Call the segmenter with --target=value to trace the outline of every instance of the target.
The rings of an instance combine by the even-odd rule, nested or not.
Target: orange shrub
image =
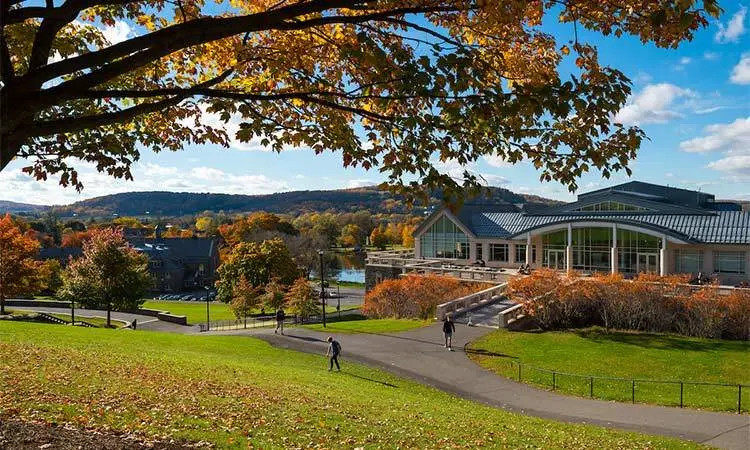
[[[477,283],[467,283],[451,278],[432,275],[423,276],[415,275],[410,275],[404,278],[382,281],[365,296],[363,311],[367,316],[377,318],[416,318],[427,319],[435,316],[436,305],[479,291],[490,286]]]

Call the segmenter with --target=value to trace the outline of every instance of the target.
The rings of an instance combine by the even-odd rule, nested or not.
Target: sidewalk
[[[348,334],[338,336],[343,348],[342,361],[351,360],[378,367],[469,399],[523,414],[567,422],[592,424],[606,427],[681,438],[733,450],[750,450],[750,416],[645,405],[609,402],[559,395],[500,377],[482,368],[469,359],[463,351],[464,345],[492,330],[458,325],[454,340],[454,353],[443,348],[440,323],[429,327],[398,334]],[[252,335],[265,340],[276,346],[300,351],[324,354],[326,346],[325,334],[301,328],[289,328],[285,336],[273,334],[272,330],[225,333],[220,334]]]

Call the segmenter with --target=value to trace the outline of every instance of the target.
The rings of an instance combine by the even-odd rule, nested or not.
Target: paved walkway
[[[491,331],[486,328],[469,327],[458,325],[454,341],[455,352],[448,352],[443,346],[439,323],[433,326],[398,334],[348,334],[339,336],[343,348],[342,361],[351,360],[378,367],[475,401],[528,415],[574,423],[585,423],[620,429],[687,439],[732,450],[750,450],[750,416],[645,405],[610,402],[565,396],[538,389],[500,377],[478,366],[466,356],[462,348],[469,342]],[[325,353],[325,334],[299,328],[290,328],[286,336],[274,335],[272,330],[218,333],[223,334],[252,335],[268,341],[276,346],[307,352]]]

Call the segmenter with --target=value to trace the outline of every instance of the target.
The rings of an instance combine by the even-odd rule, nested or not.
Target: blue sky
[[[724,15],[677,50],[658,49],[652,45],[643,45],[636,39],[593,38],[603,62],[621,70],[633,80],[633,96],[617,118],[625,123],[640,125],[651,139],[642,145],[637,159],[633,163],[633,179],[714,193],[717,197],[750,200],[750,31],[750,10],[738,1],[721,1]],[[97,172],[90,166],[83,166],[81,172],[85,186],[83,193],[58,186],[55,181],[38,182],[20,173],[25,161],[14,161],[0,175],[0,199],[41,204],[65,204],[86,198],[119,192],[153,190],[262,194],[289,190],[332,189],[375,184],[385,179],[377,170],[343,169],[340,155],[329,153],[315,156],[309,149],[289,150],[279,154],[266,151],[259,144],[235,142],[227,149],[216,146],[194,146],[182,152],[144,153],[134,168],[135,181],[114,180]],[[489,184],[561,200],[571,200],[575,196],[558,183],[539,183],[537,172],[525,162],[511,167],[491,157],[473,163],[470,169],[483,176]],[[598,173],[589,173],[579,183],[581,192],[628,181],[623,173],[605,181]],[[112,40],[122,39],[133,32],[126,23],[121,23],[107,31]],[[572,35],[572,28],[556,25],[555,33],[561,42]],[[438,165],[446,173],[461,173],[458,165],[449,162]]]

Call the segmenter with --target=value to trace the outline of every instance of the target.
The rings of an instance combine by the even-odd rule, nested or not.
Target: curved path
[[[342,361],[351,360],[386,369],[398,375],[407,377],[466,398],[508,410],[539,417],[575,423],[586,423],[627,430],[675,437],[733,450],[750,450],[750,416],[635,404],[618,403],[565,396],[538,389],[500,377],[482,368],[469,359],[463,350],[466,344],[491,331],[485,328],[474,328],[458,325],[454,340],[454,353],[443,348],[440,323],[425,328],[397,334],[347,334],[338,336],[343,348]],[[276,346],[306,352],[325,353],[325,334],[300,328],[289,328],[285,336],[276,335],[270,330],[246,332],[225,332],[216,334],[252,335],[263,339]]]

